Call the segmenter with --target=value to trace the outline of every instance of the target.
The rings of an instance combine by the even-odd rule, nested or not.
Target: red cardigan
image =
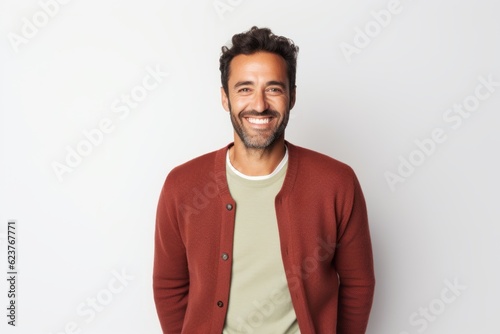
[[[360,334],[365,332],[372,303],[375,282],[370,237],[364,198],[356,176],[350,167],[325,155],[287,143],[289,154],[288,167],[284,183],[275,201],[282,256],[292,301],[301,333],[338,334]],[[167,177],[159,199],[156,224],[153,283],[154,297],[163,333],[204,333],[222,334],[229,298],[235,213],[237,205],[230,195],[226,178],[226,153],[231,144],[223,149],[201,156],[173,169]]]

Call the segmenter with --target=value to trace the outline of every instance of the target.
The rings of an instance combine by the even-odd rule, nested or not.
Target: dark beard
[[[272,146],[276,141],[278,139],[283,135],[288,122],[289,116],[289,112],[286,113],[282,122],[265,141],[261,143],[253,141],[251,137],[247,134],[241,124],[243,124],[243,117],[254,116],[266,117],[267,116],[274,117],[276,120],[280,115],[277,111],[269,109],[262,112],[258,112],[254,110],[240,113],[238,117],[239,117],[239,124],[235,116],[232,112],[232,108],[230,102],[228,104],[229,108],[229,112],[232,125],[234,130],[238,135],[244,144],[246,148],[253,149],[257,149],[262,150]]]

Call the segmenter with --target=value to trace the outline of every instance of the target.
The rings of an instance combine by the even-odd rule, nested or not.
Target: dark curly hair
[[[289,81],[289,86],[291,90],[295,87],[297,61],[297,57],[299,49],[292,40],[282,36],[274,35],[269,28],[259,28],[254,25],[251,29],[243,33],[235,34],[232,38],[232,45],[230,48],[226,46],[222,46],[222,53],[220,57],[220,62],[221,82],[225,92],[228,94],[228,80],[230,72],[230,61],[236,56],[242,54],[249,55],[261,51],[269,52],[279,55],[285,60],[287,67],[287,73]]]

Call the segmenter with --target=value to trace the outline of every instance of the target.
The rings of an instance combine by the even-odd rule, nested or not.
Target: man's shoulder
[[[182,172],[190,173],[194,171],[212,166],[212,168],[218,151],[220,150],[214,150],[216,151],[209,152],[191,159],[175,167],[171,172],[184,173]]]
[[[190,176],[192,177],[201,172],[207,172],[214,169],[215,160],[217,155],[223,149],[219,149],[214,151],[203,154],[185,162],[175,167],[170,171],[169,175],[182,176]]]
[[[295,154],[298,159],[298,168],[300,173],[311,170],[315,170],[315,174],[325,175],[337,175],[341,177],[350,177],[354,176],[354,171],[349,165],[330,156],[308,148],[306,148],[288,143],[291,155]]]
[[[168,173],[165,183],[171,186],[178,186],[182,185],[185,186],[191,184],[196,184],[210,179],[214,180],[217,173],[216,168],[216,163],[217,157],[221,158],[220,155],[224,152],[226,147],[198,156],[175,167]]]

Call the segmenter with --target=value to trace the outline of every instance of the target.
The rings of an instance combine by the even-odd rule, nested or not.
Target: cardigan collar
[[[292,191],[296,178],[299,160],[298,148],[294,145],[285,140],[288,150],[288,167],[283,185],[277,196],[278,197],[284,196]],[[216,152],[214,167],[214,172],[220,195],[226,194],[230,195],[226,175],[226,155],[229,148],[233,146],[235,142],[231,142],[226,146]]]

